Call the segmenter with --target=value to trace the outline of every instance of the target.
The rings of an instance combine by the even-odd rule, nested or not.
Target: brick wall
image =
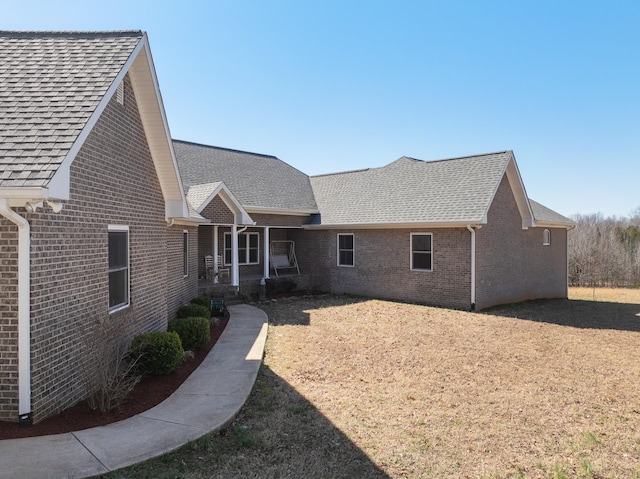
[[[268,214],[250,213],[251,218],[255,221],[257,225],[266,226],[299,227],[308,222],[309,216],[280,215]]]
[[[167,309],[168,319],[172,319],[175,315],[179,307],[187,303],[197,294],[198,286],[198,227],[186,227],[177,225],[167,229]],[[183,232],[188,231],[188,253],[189,271],[187,277],[184,276],[183,257]]]
[[[16,210],[31,222],[32,317],[32,410],[35,423],[60,411],[83,398],[85,394],[81,361],[89,352],[82,351],[87,336],[95,332],[101,322],[110,321],[121,323],[123,339],[139,332],[166,328],[169,309],[175,308],[176,302],[188,296],[189,284],[167,286],[167,273],[179,268],[182,281],[182,240],[180,227],[179,258],[167,255],[167,248],[177,242],[168,238],[164,202],[131,87],[127,77],[124,106],[112,100],[94,127],[71,167],[71,186],[70,197],[61,213],[54,215],[48,207],[30,215],[23,209]],[[108,311],[108,225],[125,225],[129,227],[130,257],[130,306],[110,315]],[[15,382],[3,374],[0,389],[3,401],[2,419],[17,420],[17,395],[11,392]],[[2,257],[3,279],[5,269],[14,267],[11,250],[6,265],[4,251]],[[12,313],[0,320],[11,328]],[[4,223],[0,223],[0,232],[8,229]],[[13,348],[9,347],[8,358],[13,357]],[[196,250],[197,236],[192,234]],[[16,282],[9,273],[9,283]]]
[[[477,231],[477,308],[481,309],[494,305],[540,298],[563,298],[567,296],[566,257],[566,230],[562,228],[551,229],[551,245],[543,246],[543,228],[522,229],[522,221],[506,175],[500,185],[488,214],[488,224]]]
[[[312,275],[311,288],[338,293],[345,293],[463,309],[468,309],[470,305],[470,233],[464,229],[417,229],[298,231],[292,233],[296,241],[296,249],[301,271]],[[410,271],[410,235],[413,231],[433,233],[433,271]],[[337,266],[337,233],[355,233],[355,267]]]
[[[0,419],[6,419],[17,420],[18,376],[18,350],[17,346],[18,330],[18,309],[17,290],[18,250],[17,227],[11,222],[0,216]]]

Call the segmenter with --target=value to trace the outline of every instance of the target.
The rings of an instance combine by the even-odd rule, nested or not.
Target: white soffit
[[[181,216],[188,217],[188,213],[173,149],[168,124],[165,113],[146,34],[141,41],[142,47],[129,71],[141,118],[164,198],[166,203],[181,201],[183,205]],[[171,216],[177,216],[174,206]]]

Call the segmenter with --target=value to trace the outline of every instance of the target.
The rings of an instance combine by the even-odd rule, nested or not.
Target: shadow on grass
[[[387,474],[382,470],[347,436],[337,428],[311,403],[263,363],[249,398],[233,422],[224,429],[205,436],[163,456],[99,477],[107,479],[194,478],[272,478],[295,477],[312,479],[317,478],[389,478]]]
[[[302,325],[306,326],[310,325],[310,311],[317,309],[336,307],[363,302],[370,300],[371,298],[349,295],[321,294],[323,295],[315,295],[295,297],[288,299],[279,299],[272,302],[266,302],[258,305],[268,316],[270,325],[274,326],[293,325]]]
[[[539,300],[510,305],[498,306],[482,311],[486,314],[523,319],[534,321],[588,329],[604,329],[640,332],[640,304],[560,299],[552,300]]]

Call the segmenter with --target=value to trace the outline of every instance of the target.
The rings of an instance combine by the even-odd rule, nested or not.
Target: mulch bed
[[[0,421],[0,439],[12,439],[64,433],[105,425],[125,419],[145,411],[159,404],[176,390],[201,363],[213,347],[224,330],[228,322],[228,316],[211,325],[211,341],[203,348],[194,352],[194,358],[185,361],[173,372],[168,375],[162,376],[145,377],[134,389],[120,409],[107,413],[103,413],[89,408],[85,400],[57,415],[46,419],[30,427],[22,428],[16,423]]]

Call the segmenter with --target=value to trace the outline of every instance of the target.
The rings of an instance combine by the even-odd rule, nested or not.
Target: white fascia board
[[[523,181],[518,168],[513,152],[511,152],[511,158],[506,169],[506,174],[516,201],[522,220],[522,228],[535,227],[536,224]]]
[[[550,228],[554,228],[573,229],[577,224],[573,222],[564,222],[542,221],[536,221],[535,226],[537,227]]]
[[[7,200],[10,207],[19,207],[24,206],[25,202],[30,202],[41,201],[49,199],[49,192],[48,188],[40,187],[2,187],[0,190],[0,198]]]
[[[209,224],[206,219],[177,217],[179,218],[168,218],[170,225],[193,226],[205,225]]]
[[[479,222],[476,220],[468,221],[442,222],[425,223],[421,222],[409,223],[384,223],[362,224],[334,224],[312,225],[303,225],[302,228],[309,230],[352,229],[410,229],[421,228],[431,229],[454,228],[467,228],[468,225],[479,228],[485,223]]]
[[[271,214],[293,216],[308,216],[313,214],[317,214],[320,212],[317,210],[295,210],[275,208],[245,205],[244,207],[246,211],[250,213],[263,214]]]
[[[136,49],[134,62],[129,66],[131,79],[145,133],[162,191],[165,202],[178,201],[182,202],[182,211],[180,216],[188,218],[189,214],[170,134],[168,123],[149,45],[147,34],[145,33]]]
[[[196,211],[200,214],[208,204],[217,196],[219,196],[225,204],[234,215],[235,224],[250,225],[254,225],[255,223],[248,213],[231,192],[227,186],[222,181]]]

